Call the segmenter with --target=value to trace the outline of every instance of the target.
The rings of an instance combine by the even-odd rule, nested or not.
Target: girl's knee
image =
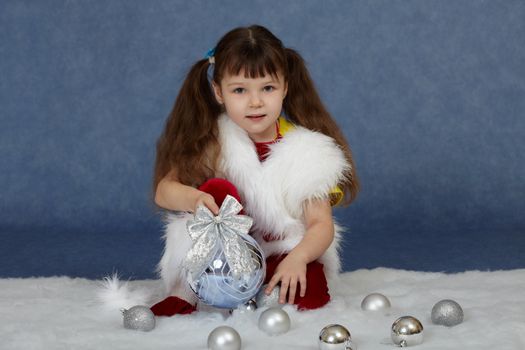
[[[199,190],[210,194],[214,197],[216,204],[220,206],[224,200],[227,195],[234,197],[237,201],[241,202],[241,200],[237,188],[232,183],[225,179],[219,178],[213,178],[208,180],[198,187]]]

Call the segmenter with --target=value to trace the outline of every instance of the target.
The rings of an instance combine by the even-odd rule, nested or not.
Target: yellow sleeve
[[[279,125],[279,130],[282,136],[283,136],[289,131],[294,129],[295,128],[294,124],[293,124],[284,118],[285,117],[280,116],[278,119]]]

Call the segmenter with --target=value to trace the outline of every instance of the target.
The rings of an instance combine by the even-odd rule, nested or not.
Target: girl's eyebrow
[[[261,82],[261,85],[264,85],[274,83],[279,83],[279,81],[274,79],[270,79],[272,80],[268,80]],[[235,82],[235,81],[228,84],[227,85],[227,86],[238,85],[243,85],[247,82]]]

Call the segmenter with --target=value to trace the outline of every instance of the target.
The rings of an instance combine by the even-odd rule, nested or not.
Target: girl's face
[[[287,85],[284,81],[284,76],[279,72],[275,78],[270,75],[256,78],[245,78],[243,70],[237,75],[225,75],[219,85],[213,82],[213,87],[216,98],[219,103],[224,104],[227,115],[239,126],[246,131],[251,139],[256,142],[262,142],[271,141],[276,138],[276,122],[282,110],[282,104],[287,92]]]

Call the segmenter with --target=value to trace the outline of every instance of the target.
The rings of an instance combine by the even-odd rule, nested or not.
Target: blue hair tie
[[[214,56],[215,54],[215,48],[213,48],[209,50],[208,51],[205,56],[205,57],[203,58],[208,59]]]
[[[213,79],[214,71],[215,58],[214,56],[215,52],[215,48],[211,48],[207,53],[205,57],[205,59],[208,59],[209,63],[209,65],[207,71],[207,78],[211,85],[211,83]]]

